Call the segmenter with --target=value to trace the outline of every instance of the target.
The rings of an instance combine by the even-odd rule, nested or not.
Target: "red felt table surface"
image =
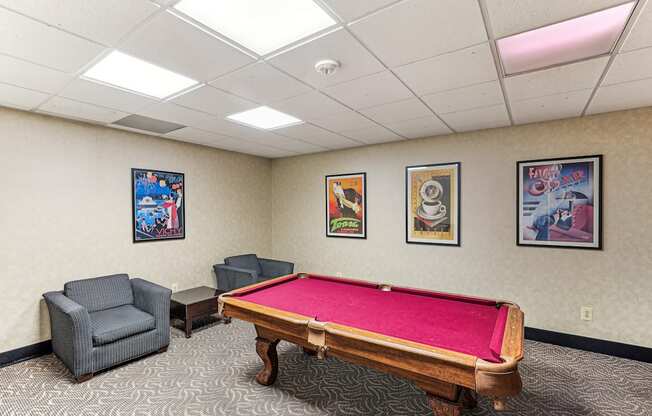
[[[501,362],[500,353],[508,310],[506,306],[497,307],[494,302],[417,290],[394,288],[390,291],[381,291],[372,284],[360,283],[312,276],[307,278],[289,280],[275,285],[239,294],[239,298],[257,304],[312,317],[319,321],[341,324],[393,337],[472,355],[491,362]]]

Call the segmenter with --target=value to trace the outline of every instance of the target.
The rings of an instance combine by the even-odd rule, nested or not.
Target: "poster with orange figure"
[[[325,177],[326,197],[326,236],[333,237],[366,238],[366,173],[352,173],[354,174],[333,175],[329,175]]]

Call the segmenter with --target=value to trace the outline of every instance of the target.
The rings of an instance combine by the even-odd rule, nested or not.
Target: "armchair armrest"
[[[162,324],[164,328],[169,326],[170,307],[170,302],[172,291],[169,289],[154,283],[138,278],[130,279],[134,296],[134,306],[154,316],[157,322],[157,327]]]
[[[154,283],[138,278],[130,279],[134,297],[134,306],[154,316],[156,324],[156,328],[159,338],[160,349],[170,344],[170,304],[172,291],[169,289]]]
[[[243,287],[258,282],[258,273],[254,270],[244,269],[223,264],[217,264],[213,266],[217,279],[217,283],[218,289],[228,291]]]
[[[263,258],[259,258],[259,263],[263,272],[263,275],[267,277],[275,277],[287,275],[293,273],[294,263],[283,261],[271,259]]]
[[[92,328],[89,313],[85,308],[64,295],[63,292],[48,292],[43,294],[48,308],[50,318],[53,350],[72,371],[75,377],[87,374],[93,373],[92,356]]]

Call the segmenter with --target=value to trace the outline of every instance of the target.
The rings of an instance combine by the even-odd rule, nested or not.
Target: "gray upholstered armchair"
[[[171,290],[141,279],[131,279],[125,274],[107,276],[67,282],[63,291],[49,292],[44,294],[50,317],[53,350],[80,382],[90,379],[96,372],[153,352],[164,352],[170,341],[170,327],[169,323]]]
[[[292,273],[294,268],[294,264],[290,262],[261,258],[257,257],[254,253],[236,256],[228,257],[224,259],[224,264],[217,264],[213,266],[217,279],[217,287],[221,290],[232,290],[262,281]]]

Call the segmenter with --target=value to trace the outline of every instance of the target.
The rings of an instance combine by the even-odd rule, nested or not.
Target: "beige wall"
[[[0,352],[24,346],[49,338],[49,324],[47,312],[41,301],[41,293],[51,290],[60,290],[66,280],[123,272],[168,286],[176,282],[182,288],[215,283],[211,265],[228,255],[251,251],[266,255],[271,254],[271,228],[268,211],[271,194],[271,162],[265,159],[17,111],[0,108],[0,295]],[[134,167],[185,172],[187,185],[186,204],[187,235],[185,240],[132,244],[130,169]]]
[[[652,347],[652,253],[652,201],[648,176],[652,173],[652,108],[556,122],[454,135],[276,160],[269,160],[7,109],[0,109],[0,187],[1,193],[0,232],[0,353],[49,338],[48,316],[40,297],[44,291],[60,289],[67,280],[124,271],[168,286],[177,282],[181,288],[216,283],[210,265],[228,255],[248,251],[297,261],[297,270],[346,275],[434,289],[504,298],[518,302],[524,308],[529,326]],[[516,160],[604,153],[605,197],[605,249],[601,251],[524,248],[515,246],[515,164]],[[462,161],[462,248],[408,245],[404,241],[404,167],[408,164]],[[131,243],[130,170],[133,166],[185,172],[187,184],[187,236],[185,240],[135,244]],[[368,240],[325,238],[323,175],[355,171],[368,172]],[[578,318],[581,305],[594,306],[594,322],[583,322]]]
[[[405,285],[507,299],[519,303],[525,311],[528,326],[652,347],[652,185],[652,108],[599,116],[387,144],[277,160],[273,161],[273,252],[276,257],[296,261],[298,270],[359,277]],[[589,154],[604,154],[604,251],[517,247],[515,243],[515,163],[519,160]],[[404,189],[404,167],[408,165],[462,161],[462,248],[405,244]],[[368,240],[325,238],[324,201],[324,175],[367,171],[368,203]],[[582,304],[594,307],[594,321],[586,322],[579,319]]]

